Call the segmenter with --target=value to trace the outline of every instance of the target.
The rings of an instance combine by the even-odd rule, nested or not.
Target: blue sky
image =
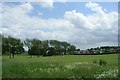
[[[68,11],[75,10],[81,12],[86,15],[88,15],[93,13],[95,12],[93,12],[87,8],[86,9],[85,4],[88,2],[68,2],[64,3],[56,2],[54,3],[54,7],[50,9],[50,8],[43,7],[38,4],[36,4],[32,3],[32,4],[34,7],[35,8],[32,13],[29,14],[32,16],[38,16],[38,17],[40,16],[36,13],[41,12],[45,15],[42,15],[42,18],[62,18],[65,12]],[[118,11],[118,7],[117,4],[119,3],[115,2],[98,2],[99,5],[108,10],[107,11],[107,12],[116,11],[117,12]]]
[[[67,11],[75,10],[81,12],[85,15],[88,15],[93,13],[95,12],[93,12],[87,8],[86,9],[85,4],[88,2],[67,2],[63,3],[59,2],[54,2],[53,8],[48,8],[38,5],[40,4],[35,4],[38,2],[31,2],[32,6],[33,4],[34,10],[30,13],[28,14],[31,16],[35,16],[45,18],[63,18],[64,13]],[[112,11],[114,11],[118,12],[118,2],[96,2],[105,9],[107,10],[107,14],[108,13]],[[19,5],[22,3],[18,2],[7,2],[7,4],[11,6]],[[40,12],[42,12],[44,15],[41,16],[37,14]]]
[[[117,45],[117,41],[118,27],[117,23],[119,22],[117,20],[118,16],[118,7],[117,2],[63,2],[47,2],[42,3],[38,2],[30,2],[25,3],[15,2],[8,3],[10,2],[6,3],[3,3],[2,6],[3,10],[2,12],[4,13],[0,13],[3,17],[2,16],[3,23],[1,23],[2,25],[2,30],[4,35],[8,35],[19,38],[23,39],[28,38],[37,38],[41,40],[52,39],[63,41],[66,41],[76,46],[76,47],[81,49],[85,49],[93,47],[104,46],[109,46]]]

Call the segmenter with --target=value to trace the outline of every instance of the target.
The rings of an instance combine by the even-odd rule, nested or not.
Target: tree
[[[32,56],[33,55],[41,55],[42,53],[42,45],[40,40],[36,39],[33,39],[29,40],[31,39],[26,39],[24,42],[24,43],[28,48],[28,54]]]
[[[32,56],[33,55],[39,55],[37,56],[42,55],[46,55],[46,52],[49,52],[49,55],[63,55],[64,52],[64,54],[68,53],[69,54],[71,52],[76,50],[76,47],[75,46],[70,44],[66,42],[62,42],[57,40],[46,40],[42,41],[38,39],[26,39],[25,41],[21,41],[20,39],[15,38],[8,36],[10,37],[6,37],[2,35],[0,36],[2,36],[2,40],[3,42],[1,43],[2,47],[2,54],[10,54],[10,58],[13,57],[14,59],[14,54],[19,54],[24,52],[25,51],[23,47],[27,46],[28,50],[28,54]]]
[[[61,42],[62,46],[63,49],[62,49],[65,55],[66,55],[68,48],[68,47],[70,44],[66,42]]]
[[[10,55],[12,54],[11,58],[12,56],[14,59],[14,54],[19,54],[24,52],[23,44],[20,39],[17,39],[12,37],[8,37],[9,43]]]
[[[9,41],[6,37],[2,36],[2,54],[6,54],[9,53],[10,46],[9,45]]]
[[[2,54],[9,54],[11,59],[13,57],[14,59],[14,54],[19,54],[24,52],[23,44],[20,39],[17,39],[9,36],[9,37],[2,36]]]
[[[0,33],[0,57],[2,53],[2,35]]]
[[[45,55],[47,50],[48,50],[49,46],[48,45],[48,40],[44,40],[46,41],[42,41],[41,46],[42,44],[42,55]]]
[[[68,50],[68,51],[70,54],[74,54],[74,52],[76,49],[77,48],[73,45],[69,45]]]
[[[30,48],[31,50],[32,44],[32,40],[30,39],[26,39],[24,42],[24,46],[27,46],[29,52]]]
[[[54,48],[54,52],[53,55],[61,55],[61,42],[56,40],[50,40],[50,45],[52,46],[49,46]]]

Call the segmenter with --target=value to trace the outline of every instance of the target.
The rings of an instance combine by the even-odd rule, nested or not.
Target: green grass
[[[118,66],[118,54],[108,54],[106,55],[71,55],[59,56],[45,57],[39,56],[41,57],[33,56],[31,59],[29,56],[25,55],[15,55],[15,57],[14,59],[10,59],[9,56],[3,56],[2,59],[3,64],[2,71],[2,77],[5,78],[79,78],[83,77],[87,78],[91,78],[95,77],[95,78],[100,74],[102,74],[105,70],[106,72],[110,70],[110,69],[115,70],[117,70]],[[99,63],[93,63],[94,60],[98,60],[102,59],[106,61],[108,63],[105,65],[99,65]],[[102,77],[106,77],[107,74],[103,74],[106,75]],[[112,74],[110,77],[113,76]]]
[[[0,56],[0,79],[2,79],[2,56]]]

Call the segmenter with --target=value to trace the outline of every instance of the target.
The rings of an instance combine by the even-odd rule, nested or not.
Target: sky
[[[50,40],[52,39],[61,41],[65,41],[70,43],[81,49],[85,49],[93,47],[108,46],[114,46],[118,44],[117,37],[118,39],[118,3],[116,2],[4,2],[0,4],[1,7],[2,5],[2,9],[0,11],[0,18],[2,26],[1,28],[0,26],[0,33],[1,33],[8,36],[9,35],[13,37],[19,38],[23,40],[27,38],[31,39],[36,38],[42,40]]]

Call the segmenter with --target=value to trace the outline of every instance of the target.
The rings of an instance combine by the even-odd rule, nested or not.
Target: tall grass
[[[92,78],[96,76],[94,75],[102,74],[104,70],[105,71],[111,69],[117,69],[117,55],[115,54],[105,55],[100,56],[96,55],[89,56],[85,55],[80,56],[76,55],[59,56],[47,57],[36,57],[30,58],[26,56],[21,55],[17,56],[13,59],[9,59],[9,57],[7,56],[3,56],[3,75],[2,73],[3,78],[70,78]],[[106,66],[101,65],[93,63],[93,60],[97,59],[103,59],[107,62]]]

